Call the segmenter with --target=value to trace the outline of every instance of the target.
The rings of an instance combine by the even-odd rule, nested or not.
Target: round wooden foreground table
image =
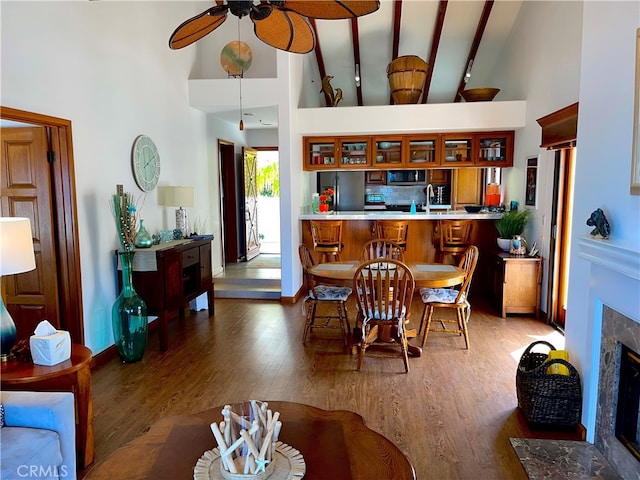
[[[68,391],[74,393],[76,405],[76,444],[78,467],[82,468],[92,463],[94,455],[94,442],[90,362],[92,358],[92,353],[90,349],[80,344],[72,344],[70,359],[53,366],[47,366],[37,365],[30,361],[24,362],[14,359],[1,364],[0,386],[3,390],[52,391]]]
[[[269,408],[274,412],[278,411],[283,425],[279,439],[297,450],[303,455],[306,466],[305,480],[338,479],[342,480],[405,479],[415,480],[415,473],[412,465],[404,454],[388,439],[365,426],[363,418],[356,413],[342,410],[330,411],[302,404],[278,401],[267,401]],[[142,479],[167,480],[188,480],[193,478],[193,468],[204,452],[217,446],[209,425],[222,419],[221,412],[223,405],[192,415],[166,417],[155,423],[145,434],[116,450],[103,461],[97,463],[84,475],[84,480]]]

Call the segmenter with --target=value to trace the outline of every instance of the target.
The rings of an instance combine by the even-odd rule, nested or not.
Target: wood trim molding
[[[69,330],[73,342],[84,345],[84,330],[79,241],[77,227],[78,226],[71,121],[59,118],[2,106],[0,106],[0,118],[49,128],[51,133],[52,146],[58,160],[52,164],[52,190],[55,208],[54,214],[56,246],[56,254],[58,262],[60,315],[63,327]]]
[[[537,122],[542,128],[542,136],[541,147],[549,149],[559,149],[574,145],[577,138],[577,133],[578,111],[579,104],[577,102],[538,119]]]

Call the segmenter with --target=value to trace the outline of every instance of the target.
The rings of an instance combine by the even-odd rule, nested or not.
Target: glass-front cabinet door
[[[304,137],[304,142],[305,170],[334,169],[338,165],[336,161],[336,137]]]
[[[493,132],[485,134],[476,134],[476,151],[477,153],[476,164],[486,167],[504,167],[513,165],[513,144],[514,132]]]
[[[440,164],[440,160],[437,153],[438,139],[438,135],[430,135],[428,136],[422,135],[420,136],[409,136],[407,139],[408,151],[405,156],[406,166],[413,168],[429,168]]]
[[[364,168],[370,166],[369,154],[370,150],[370,137],[364,137],[358,138],[356,137],[351,137],[347,138],[342,138],[339,143],[341,152],[340,161],[340,167],[357,168]]]
[[[444,168],[450,168],[460,166],[469,166],[474,164],[473,160],[472,149],[474,136],[471,134],[446,134],[442,136],[442,150],[440,166]]]
[[[403,166],[403,137],[399,136],[395,137],[391,136],[386,136],[382,137],[373,137],[373,147],[372,165],[377,168],[398,168]]]

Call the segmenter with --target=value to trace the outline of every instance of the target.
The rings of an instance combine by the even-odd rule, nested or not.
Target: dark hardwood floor
[[[337,330],[315,331],[306,349],[301,342],[303,323],[301,304],[283,305],[276,301],[216,299],[216,317],[208,319],[206,311],[188,313],[187,318],[170,322],[170,350],[159,352],[157,333],[151,335],[144,359],[139,363],[123,365],[116,358],[93,371],[94,422],[96,462],[147,430],[151,424],[164,416],[196,412],[217,405],[250,399],[295,401],[327,409],[351,410],[363,415],[368,426],[395,442],[413,464],[418,479],[526,479],[526,475],[509,443],[510,437],[579,439],[575,433],[552,433],[529,430],[516,408],[515,375],[518,360],[526,346],[537,339],[549,339],[558,349],[562,347],[562,336],[549,326],[530,317],[514,316],[502,319],[480,299],[472,299],[474,309],[469,325],[471,349],[466,351],[462,337],[431,333],[422,357],[410,359],[410,372],[405,374],[401,357],[385,358],[367,355],[361,372],[355,372],[356,357],[343,347]],[[423,304],[416,296],[412,311],[413,325],[417,328]],[[349,315],[352,319],[356,308],[350,303]]]

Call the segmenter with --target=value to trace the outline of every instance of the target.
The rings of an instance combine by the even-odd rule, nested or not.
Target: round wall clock
[[[132,167],[134,178],[140,189],[146,192],[154,189],[157,185],[159,180],[161,167],[159,154],[156,146],[150,137],[143,135],[139,135],[134,141],[132,153]]]

